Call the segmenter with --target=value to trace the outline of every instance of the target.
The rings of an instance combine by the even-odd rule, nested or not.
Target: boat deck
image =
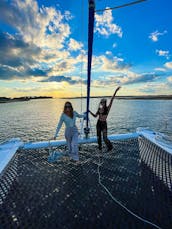
[[[99,181],[104,185],[117,200],[131,211],[146,220],[148,220],[162,228],[171,228],[172,222],[172,156],[142,137],[138,139],[131,139],[123,141],[113,141],[114,149],[110,152],[106,152],[105,147],[101,152],[97,150],[97,144],[92,144],[82,145],[80,151],[80,161],[77,163],[70,161],[68,157],[64,157],[54,163],[48,163],[47,158],[49,153],[49,149],[30,150],[18,150],[15,158],[1,178],[0,183],[0,228],[4,229],[8,228],[105,228],[119,228],[117,229],[133,228],[146,229],[155,227],[140,220],[128,212],[114,201],[102,186]],[[64,150],[62,146],[60,150]]]

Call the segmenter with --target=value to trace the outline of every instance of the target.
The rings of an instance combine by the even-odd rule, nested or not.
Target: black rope
[[[148,0],[136,0],[138,1],[131,2],[118,6],[107,8],[99,10],[95,10],[95,12],[100,12],[108,10],[114,10],[119,8],[123,8],[127,6],[129,6],[140,3]]]

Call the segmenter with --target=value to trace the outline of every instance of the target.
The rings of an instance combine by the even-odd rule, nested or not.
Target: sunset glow
[[[76,8],[76,1],[17,0],[1,0],[0,7],[0,97],[40,96],[69,97],[86,96],[87,60],[88,1],[79,1]],[[172,94],[172,49],[171,45],[172,29],[171,25],[172,17],[171,10],[172,4],[170,0],[165,1],[157,0],[150,0],[145,2],[128,7],[115,10],[109,10],[95,13],[95,23],[91,91],[91,96],[104,95],[111,95],[118,85],[123,86],[118,95],[168,95]],[[128,2],[123,0],[117,2],[110,0],[108,1],[96,1],[96,9],[102,9],[106,7],[113,7]]]

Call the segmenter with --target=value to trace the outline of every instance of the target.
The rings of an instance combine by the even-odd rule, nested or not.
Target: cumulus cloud
[[[114,19],[112,15],[112,10],[107,10],[109,11],[104,11],[103,14],[97,14],[96,12],[95,17],[95,32],[96,32],[101,35],[108,37],[112,34],[116,34],[120,37],[122,37],[122,31],[121,27],[114,23],[113,22]]]
[[[112,55],[112,52],[110,51],[106,51],[106,55]]]
[[[148,85],[146,86],[144,85],[143,87],[139,89],[140,92],[148,94],[155,94],[153,93],[157,92],[157,88],[155,87],[150,86],[152,85]]]
[[[2,0],[3,4],[1,6],[0,11],[1,19],[3,20],[15,29],[23,38],[25,42],[29,42],[33,43],[39,47],[44,47],[61,48],[63,47],[63,43],[66,37],[68,37],[70,33],[70,29],[69,25],[65,22],[66,16],[62,15],[60,11],[52,7],[46,7],[42,6],[40,9],[36,1],[32,0],[28,1],[28,0],[19,1],[21,0],[13,0],[10,5],[8,1]]]
[[[153,42],[157,42],[159,40],[159,36],[162,36],[168,32],[165,30],[163,32],[159,32],[157,29],[156,31],[151,33],[149,36],[149,37]]]
[[[153,69],[156,71],[165,72],[167,70],[164,68],[159,68],[161,67]]]
[[[117,44],[115,43],[111,46],[114,48],[118,47],[117,46]]]
[[[75,63],[77,63],[77,61],[75,62],[76,61],[69,59],[65,59],[67,60],[60,60],[55,64],[51,70],[50,75],[56,75],[58,71],[58,74],[62,74],[71,72],[75,70]]]
[[[169,92],[169,86],[165,83],[151,83],[147,84],[141,86],[143,87],[139,87],[137,90],[140,92],[147,94],[167,94],[165,93],[164,92],[164,91]]]
[[[25,79],[33,77],[38,77],[47,76],[48,72],[50,71],[49,69],[45,69],[35,68],[31,68],[28,66],[27,68],[25,67],[16,68],[5,65],[1,65],[0,63],[0,80],[10,80],[17,79],[22,80],[20,79]]]
[[[156,73],[151,73],[137,74],[133,72],[129,71],[129,72],[124,74],[120,74],[108,77],[100,77],[100,79],[93,82],[93,86],[96,87],[100,87],[105,86],[103,87],[109,86],[107,87],[111,86],[113,87],[119,85],[132,85],[141,83],[145,83],[154,81],[159,78],[159,75],[155,74]]]
[[[141,74],[132,74],[126,77],[124,77],[122,81],[121,82],[121,83],[126,84],[131,84],[140,83],[151,82],[159,78],[160,75],[153,73],[145,73]]]
[[[71,38],[70,38],[68,46],[69,46],[69,50],[71,50],[75,51],[80,50],[83,46],[84,45],[80,42],[77,42],[77,41]]]
[[[78,84],[82,82],[81,81],[80,79],[76,80],[77,79],[72,79],[71,77],[67,77],[62,75],[63,76],[52,76],[46,79],[41,80],[40,82],[66,82],[71,85]],[[86,81],[84,81],[81,83],[85,84],[86,84]]]
[[[167,78],[168,82],[172,83],[172,76],[171,76]]]
[[[73,71],[75,67],[74,65],[81,61],[79,58],[80,54],[74,59],[69,52],[78,50],[82,52],[83,44],[73,39],[68,40],[70,35],[70,27],[68,23],[72,18],[72,16],[69,11],[66,11],[62,14],[59,10],[52,7],[47,7],[41,6],[40,8],[36,0],[22,0],[24,1],[17,0],[9,1],[1,0],[0,7],[0,19],[14,31],[12,35],[5,32],[0,32],[0,79],[7,80],[33,76],[37,77],[38,75],[47,76],[50,70],[53,75],[57,74],[56,71],[64,73],[66,67],[66,72]],[[67,42],[69,46],[68,51],[66,47]]]
[[[36,59],[41,52],[41,49],[32,43],[27,43],[19,36],[11,35],[7,33],[0,32],[0,63],[3,65],[7,65],[13,67],[17,67],[23,65],[23,67],[26,63],[30,65],[34,64]]]
[[[115,57],[117,56],[113,57],[113,56],[110,58],[105,57],[107,56],[101,55],[101,56],[93,58],[93,65],[97,65],[97,69],[98,68],[102,67],[101,68],[102,71],[113,72],[117,72],[124,71],[128,70],[131,66],[130,64],[123,62],[125,61],[121,58]]]
[[[156,52],[158,55],[159,56],[163,56],[167,58],[168,60],[170,56],[169,54],[169,51],[161,50],[156,50]]]
[[[166,62],[164,66],[167,68],[172,69],[172,62]]]
[[[25,86],[24,88],[22,87],[23,88],[19,87],[14,87],[13,89],[15,93],[17,92],[22,94],[25,93],[23,94],[28,95],[29,93],[29,95],[33,94],[34,95],[38,94],[39,95],[41,94],[46,95],[44,94],[48,92],[52,93],[52,91],[57,91],[55,90],[61,91],[64,89],[56,85],[52,85],[48,87],[48,88],[43,85],[34,85],[31,87]]]
[[[0,65],[0,80],[7,80],[14,79],[21,76],[21,75],[20,71],[16,71],[18,70],[12,67],[10,67],[6,65]]]

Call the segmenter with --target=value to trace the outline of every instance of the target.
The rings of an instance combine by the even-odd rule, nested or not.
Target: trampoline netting
[[[155,228],[154,226],[146,223],[133,216],[122,207],[117,204],[100,184],[99,179],[102,183],[118,201],[133,212],[144,219],[148,220],[162,228],[171,228],[172,222],[172,156],[153,143],[143,137],[137,139],[131,139],[113,142],[114,149],[110,152],[106,152],[105,147],[102,152],[97,150],[97,144],[92,144],[82,145],[80,151],[80,159],[79,163],[72,162],[66,157],[61,158],[60,160],[52,164],[47,161],[49,149],[29,150],[19,150],[14,159],[10,164],[0,179],[0,228],[4,229],[9,228],[123,228]],[[59,150],[63,151],[63,147]]]

